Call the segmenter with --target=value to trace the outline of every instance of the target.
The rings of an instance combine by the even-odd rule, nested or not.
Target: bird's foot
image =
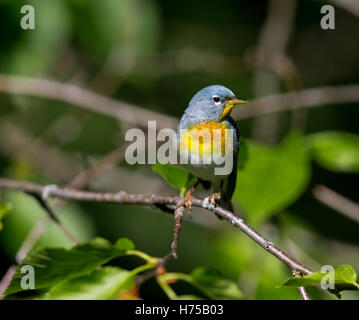
[[[220,193],[216,192],[218,193],[214,193],[204,199],[203,202],[202,207],[210,210],[214,208],[217,204],[217,201],[219,201],[221,197]]]
[[[188,216],[191,217],[191,213],[192,203],[193,196],[192,194],[193,190],[191,187],[191,189],[187,191],[184,198],[177,206],[177,208],[183,206],[185,206],[186,207]]]
[[[50,196],[51,192],[57,191],[60,188],[57,185],[53,184],[52,185],[48,185],[44,186],[41,196],[43,200],[47,199]]]

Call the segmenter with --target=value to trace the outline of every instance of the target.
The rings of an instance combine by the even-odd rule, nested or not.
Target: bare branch
[[[48,196],[67,200],[105,202],[127,204],[134,204],[151,205],[158,204],[177,205],[183,201],[183,197],[151,194],[129,194],[123,191],[116,193],[102,193],[83,191],[66,188],[57,188],[48,191]],[[229,211],[219,206],[216,206],[208,210],[225,219],[230,222],[274,256],[290,267],[292,271],[298,271],[302,274],[310,274],[312,271],[289,256],[278,248],[271,242],[248,225],[240,218]],[[45,187],[40,185],[29,182],[22,182],[6,179],[0,179],[0,188],[21,190],[27,192],[42,194]],[[203,200],[196,198],[191,199],[192,206],[203,208]]]
[[[277,65],[276,61],[284,61],[280,58],[285,55],[287,44],[289,40],[292,28],[296,10],[296,0],[289,0],[285,1],[279,0],[270,0],[268,3],[268,12],[259,36],[257,49],[255,55],[254,91],[256,96],[261,97],[270,94],[274,94],[280,91],[280,82],[278,76],[271,70],[277,70]],[[279,118],[280,114],[273,114],[268,116],[257,119],[253,125],[253,135],[261,140],[265,140],[273,143],[276,139],[278,128]]]
[[[178,122],[176,118],[144,109],[140,107],[99,95],[73,85],[63,84],[55,81],[29,77],[8,75],[0,74],[0,92],[41,97],[53,99],[67,102],[79,107],[116,118],[134,125],[147,126],[147,120],[156,120],[158,129],[165,128],[170,128],[175,129]],[[324,87],[305,89],[290,93],[270,95],[253,100],[245,106],[234,110],[232,115],[235,120],[250,118],[281,111],[290,110],[294,108],[303,108],[318,107],[327,104],[338,104],[359,102],[359,84],[348,85]]]
[[[124,158],[124,150],[126,146],[125,144],[124,146],[113,151],[112,151],[99,160],[94,163],[84,170],[75,176],[67,185],[67,187],[76,188],[81,188],[85,187],[96,177],[108,170],[112,168],[120,161]],[[30,250],[46,231],[49,225],[49,220],[43,219],[38,222],[29,233],[23,242],[20,248],[17,253],[16,258],[17,262],[20,263]],[[57,201],[53,204],[56,209],[60,208],[63,203],[63,200],[57,199]],[[64,230],[62,225],[63,230],[69,237],[69,233],[66,229]]]
[[[30,192],[26,192],[30,195],[37,201],[41,208],[43,208],[47,215],[51,220],[57,224],[64,233],[73,243],[78,244],[80,244],[79,243],[76,238],[72,235],[62,223],[54,212],[52,208],[50,206],[42,196],[42,195]]]
[[[234,109],[232,115],[235,120],[250,118],[260,116],[271,113],[284,111],[292,109],[294,104],[296,108],[310,108],[322,106],[328,104],[338,104],[359,102],[359,85],[355,84],[351,85],[332,86],[299,90],[299,91],[288,93],[271,95],[256,99],[238,109]]]
[[[331,0],[334,4],[340,6],[358,17],[359,17],[359,2],[356,0]]]
[[[359,204],[356,203],[350,200],[336,192],[323,185],[316,185],[313,190],[313,194],[315,198],[327,206],[341,213],[347,217],[358,223],[359,223]]]
[[[113,151],[112,151],[78,174],[67,184],[68,187],[79,188],[87,186],[94,178],[112,168],[123,159],[125,153],[124,152],[126,145],[124,146]],[[48,219],[40,219],[27,235],[16,254],[16,259],[17,263],[21,263],[21,262],[45,232],[48,228],[50,220]],[[60,223],[60,227],[71,240],[76,243],[76,239],[72,236],[66,228]],[[4,279],[0,281],[0,287],[5,286],[4,291],[11,280],[12,274],[10,280],[4,276]],[[63,204],[63,200],[57,199],[57,202],[53,203],[55,208],[59,208]],[[6,274],[10,273],[12,267],[10,267]]]
[[[66,102],[88,110],[107,115],[134,125],[143,127],[147,127],[147,120],[156,119],[158,128],[176,127],[177,121],[175,118],[154,112],[128,103],[115,100],[92,92],[71,84],[64,84],[51,80],[20,76],[0,74],[0,91],[15,94],[36,96],[53,99]]]
[[[299,287],[298,289],[302,299],[305,300],[311,300],[310,296],[309,295],[304,287]]]
[[[174,212],[175,221],[175,225],[173,241],[171,245],[172,253],[172,255],[176,260],[177,256],[177,249],[178,245],[179,233],[180,232],[182,219],[184,215],[184,206],[178,206]]]
[[[2,294],[7,288],[12,279],[14,274],[15,274],[16,270],[16,265],[11,265],[3,277],[0,282],[0,300],[4,298],[4,296],[2,296]]]

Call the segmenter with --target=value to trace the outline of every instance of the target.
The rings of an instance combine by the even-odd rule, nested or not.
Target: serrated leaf
[[[199,289],[212,299],[238,299],[242,298],[242,293],[238,286],[234,281],[223,279],[219,273],[215,270],[210,268],[204,267],[198,267],[191,272],[191,276],[194,282],[193,284]]]
[[[53,287],[49,292],[45,294],[44,299],[55,300],[106,300],[117,299],[121,293],[132,288],[135,284],[135,275],[129,271],[116,267],[107,266],[86,275],[63,282]]]
[[[337,172],[359,172],[359,136],[350,133],[344,132],[327,131],[310,135],[307,139],[313,158],[318,164],[329,170]]]
[[[292,133],[284,139],[280,145],[275,147],[269,147],[252,141],[248,141],[248,148],[249,156],[244,169],[238,171],[236,190],[233,197],[233,201],[243,209],[252,224],[257,224],[262,222],[278,211],[284,209],[295,201],[304,191],[308,184],[310,176],[310,168],[308,158],[303,145],[302,137],[296,133]]]
[[[359,285],[357,282],[357,275],[355,271],[352,266],[348,265],[341,265],[334,268],[334,273],[333,278],[335,286],[336,291],[347,290],[359,290]],[[287,279],[280,287],[290,287],[313,286],[320,285],[323,281],[327,286],[331,276],[329,273],[316,272],[311,274],[300,277],[295,277]]]
[[[86,243],[75,246],[70,249],[56,248],[48,248],[32,251],[28,255],[17,268],[14,276],[5,294],[12,294],[23,290],[21,287],[21,279],[25,275],[21,273],[21,268],[26,265],[33,266],[35,273],[35,289],[39,289],[51,287],[58,284],[60,281],[64,281],[90,273],[98,267],[117,257],[125,255],[128,250],[134,249],[133,243],[128,239],[124,238],[120,239],[113,245],[108,241],[102,238],[97,238]]]
[[[152,166],[153,171],[157,173],[163,177],[167,183],[178,189],[183,193],[183,191],[187,190],[197,179],[188,171],[182,168],[177,167],[173,165],[167,164],[161,164],[157,163]]]

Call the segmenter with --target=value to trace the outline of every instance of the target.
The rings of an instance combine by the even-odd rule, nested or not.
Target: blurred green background
[[[336,30],[320,29],[320,7],[332,1],[237,1],[93,0],[0,1],[0,73],[45,78],[86,88],[94,92],[175,117],[180,118],[192,95],[207,85],[222,84],[234,91],[237,96],[250,101],[261,96],[308,88],[359,83],[359,17],[349,10],[336,6]],[[350,264],[359,271],[359,210],[354,219],[321,203],[313,193],[313,187],[323,185],[358,203],[359,142],[358,103],[331,104],[307,110],[287,111],[266,116],[240,120],[241,135],[247,142],[249,152],[247,164],[239,173],[234,203],[244,208],[246,220],[281,248],[312,269],[318,271],[322,265]],[[124,134],[130,126],[110,117],[82,109],[68,103],[37,97],[0,93],[0,176],[41,183],[64,185],[85,168],[124,143]],[[229,224],[201,210],[194,210],[192,219],[185,218],[181,232],[178,254],[180,258],[167,264],[170,271],[188,272],[197,266],[212,266],[228,278],[237,280],[247,299],[300,299],[297,289],[275,288],[291,275],[290,270]],[[174,223],[173,217],[150,207],[70,202],[58,211],[64,224],[82,241],[98,235],[113,241],[120,237],[127,237],[133,240],[137,248],[153,256],[162,256],[169,252]],[[25,237],[44,214],[32,198],[19,192],[2,192],[3,201],[12,205],[12,210],[3,218],[3,229],[0,233],[0,278],[15,261],[16,253]],[[149,166],[131,166],[123,162],[91,181],[88,189],[99,191],[125,190],[131,193],[153,193],[176,194]],[[66,246],[72,245],[56,226],[51,227],[37,245]],[[20,26],[20,9],[26,3],[35,7],[36,30],[22,30]],[[149,281],[141,289],[141,296],[163,298],[163,293],[154,282]],[[314,288],[309,291],[313,298],[334,299],[327,293]],[[343,299],[358,299],[359,294],[343,291]]]

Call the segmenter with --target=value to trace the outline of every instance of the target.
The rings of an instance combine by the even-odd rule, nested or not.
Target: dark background
[[[242,98],[250,101],[263,95],[307,88],[359,83],[359,18],[355,13],[336,6],[336,30],[320,29],[320,6],[334,3],[329,1],[291,1],[294,5],[293,17],[286,27],[290,30],[283,48],[265,49],[263,65],[256,61],[255,54],[263,44],[263,27],[268,16],[269,1],[202,1],[116,0],[90,1],[61,0],[17,1],[0,2],[0,73],[45,78],[80,86],[107,96],[180,118],[192,95],[205,86],[215,83],[225,85]],[[42,98],[0,93],[0,176],[42,183],[64,185],[77,173],[124,143],[124,134],[129,126],[109,117],[78,108],[71,104]],[[292,204],[273,214],[256,227],[280,247],[287,250],[300,261],[316,270],[325,264],[337,265],[347,263],[359,270],[358,246],[359,225],[354,221],[318,202],[313,196],[312,186],[323,184],[354,201],[358,201],[358,173],[335,173],[311,162],[312,173],[308,187]],[[299,299],[298,290],[275,288],[291,275],[287,268],[231,226],[196,209],[192,219],[185,219],[181,233],[178,259],[169,263],[168,270],[186,272],[201,264],[213,267],[229,278],[237,280],[248,299]],[[99,235],[114,241],[120,237],[128,237],[134,241],[138,249],[154,256],[162,256],[170,250],[174,223],[171,216],[148,207],[84,203],[68,203],[59,212],[65,225],[83,240]],[[0,278],[14,261],[16,252],[31,227],[44,215],[32,198],[17,192],[4,192],[4,201],[12,203],[13,209],[4,220],[4,228],[0,233]],[[177,193],[147,166],[132,167],[123,162],[92,181],[88,189],[113,191],[122,190],[137,193]],[[299,128],[304,135],[327,130],[345,131],[359,134],[358,118],[359,114],[358,103],[325,105],[307,110],[300,108],[296,115],[303,119]],[[275,146],[287,135],[291,127],[292,111],[239,121],[242,137]],[[280,77],[270,64],[280,50],[295,68],[287,82]],[[20,25],[20,7],[25,4],[32,4],[36,12],[36,30],[21,30]],[[52,226],[38,245],[69,246],[69,242],[56,226]],[[163,297],[155,283],[148,282],[143,288],[143,297]],[[278,21],[288,14],[288,3],[277,7]],[[269,36],[269,48],[283,32],[281,28]],[[331,299],[329,295],[318,290],[312,290],[313,297]],[[357,294],[346,292],[344,298],[358,298]],[[264,86],[257,83],[262,78],[267,79]],[[130,266],[132,261],[123,261]]]

